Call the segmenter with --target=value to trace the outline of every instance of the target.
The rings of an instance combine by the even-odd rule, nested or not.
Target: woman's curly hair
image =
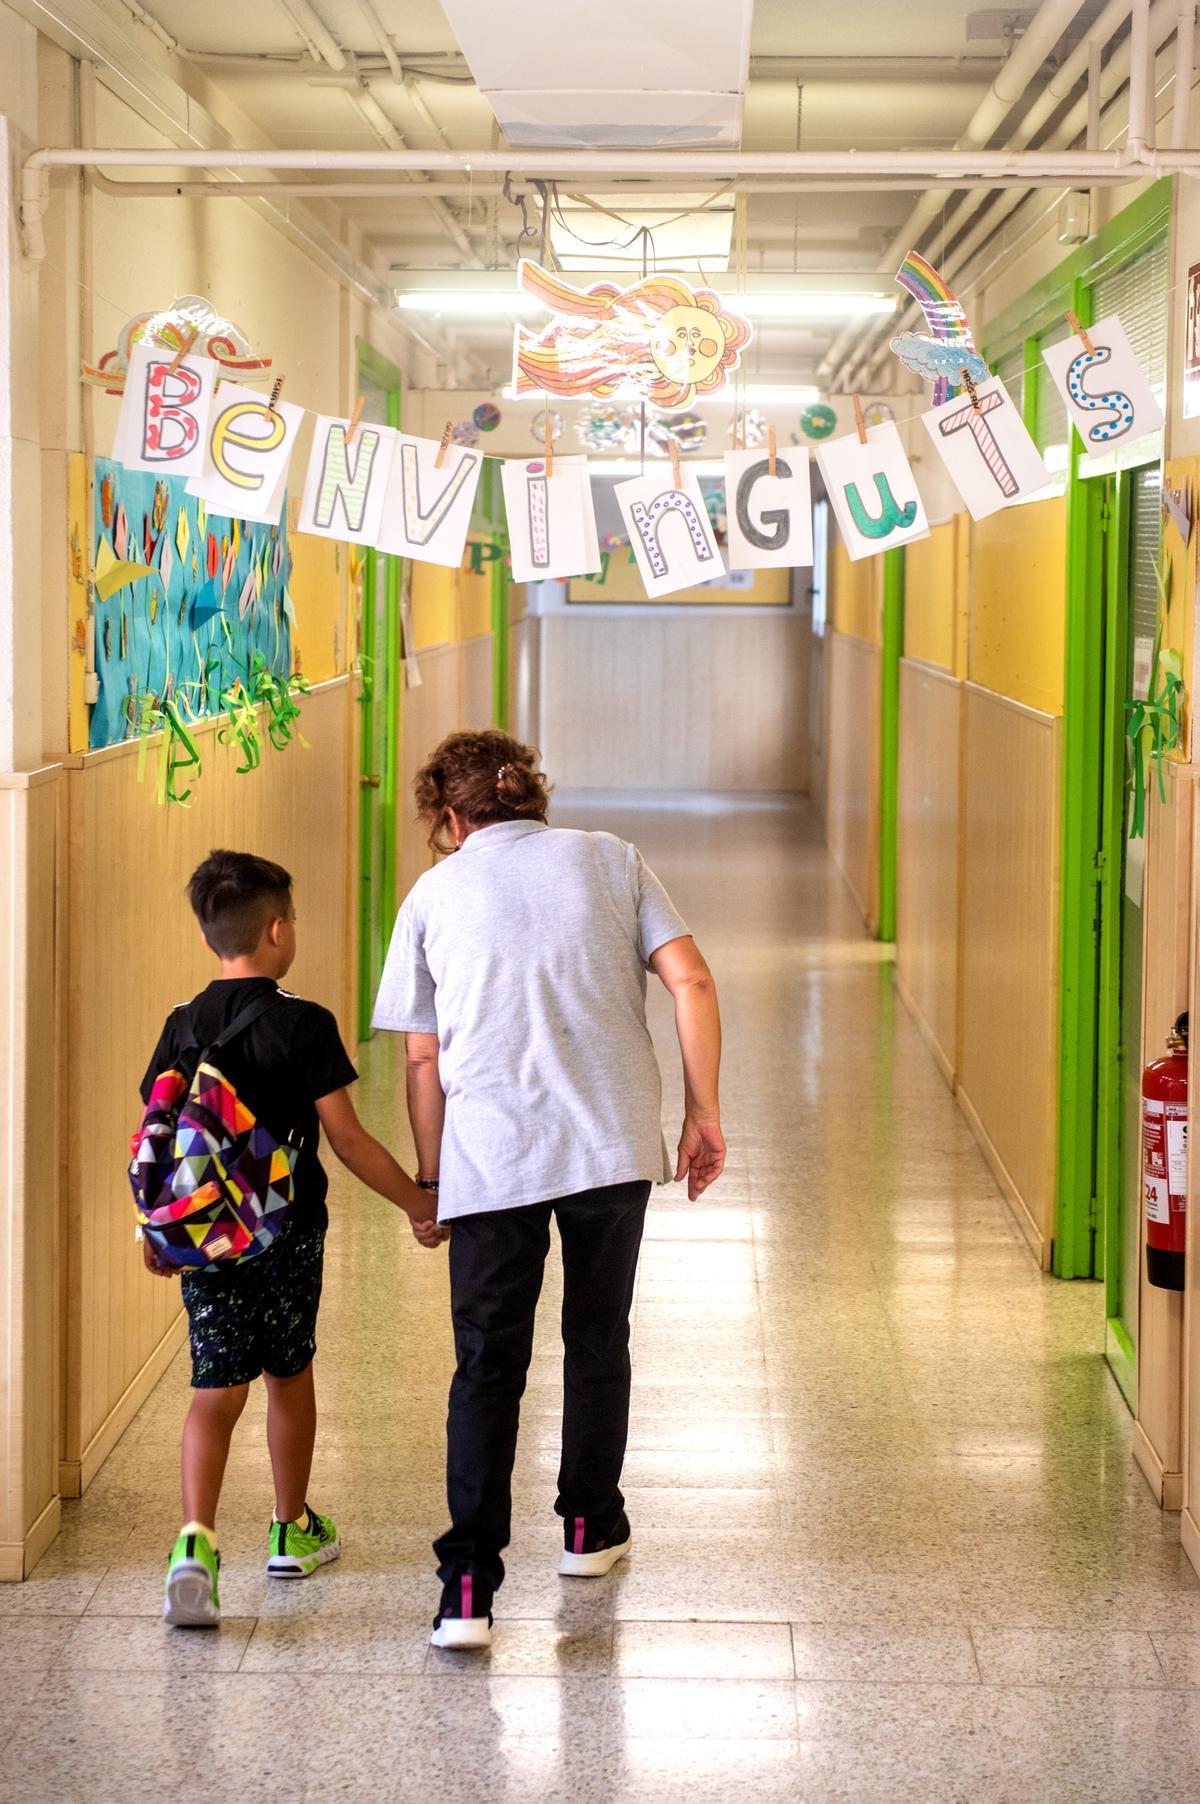
[[[448,821],[451,808],[472,829],[510,820],[546,821],[550,788],[544,773],[538,768],[540,752],[499,731],[457,732],[446,737],[417,772],[413,785],[418,817],[429,829],[428,843],[435,852],[446,853],[456,848]]]

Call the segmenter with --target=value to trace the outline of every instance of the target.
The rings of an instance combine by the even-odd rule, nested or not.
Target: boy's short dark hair
[[[291,900],[292,878],[282,866],[252,854],[220,849],[212,851],[193,873],[187,887],[188,898],[210,948],[224,959],[247,955],[256,950],[265,928],[275,919],[285,916]]]

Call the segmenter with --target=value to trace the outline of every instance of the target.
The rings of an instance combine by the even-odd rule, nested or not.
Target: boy
[[[277,988],[296,957],[296,924],[291,877],[281,866],[249,854],[218,849],[193,872],[187,891],[206,943],[220,961],[221,977],[169,1016],[141,1085],[144,1102],[158,1077],[191,1045],[209,1046],[257,998],[274,993],[275,1001],[220,1051],[221,1070],[277,1140],[299,1145],[293,1191],[280,1234],[267,1250],[241,1264],[183,1272],[182,1289],[189,1320],[194,1392],[182,1435],[182,1527],[169,1560],[163,1618],[176,1626],[214,1626],[219,1623],[217,1509],[231,1438],[253,1380],[261,1374],[267,1387],[267,1435],[277,1503],[269,1534],[268,1575],[305,1578],[341,1551],[335,1523],[306,1504],[316,1425],[313,1375],[328,1183],[318,1156],[321,1127],[335,1155],[364,1183],[407,1213],[418,1243],[433,1249],[446,1237],[433,1220],[437,1207],[360,1124],[347,1087],[357,1078],[330,1011]],[[143,1240],[145,1265],[159,1277],[177,1276],[178,1268],[159,1264],[150,1241]]]

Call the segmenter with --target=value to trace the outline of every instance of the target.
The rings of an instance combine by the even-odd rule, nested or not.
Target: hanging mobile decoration
[[[965,368],[974,383],[985,383],[991,372],[977,349],[962,305],[937,271],[918,252],[910,251],[894,280],[917,301],[925,317],[928,333],[905,332],[890,340],[890,347],[908,370],[933,384],[933,407],[944,403],[959,388],[961,373]]]
[[[768,421],[762,410],[753,407],[732,420],[728,430],[736,448],[754,449],[765,441],[768,431]]]
[[[818,403],[808,407],[800,417],[800,428],[805,437],[816,440],[825,439],[833,433],[837,425],[837,416],[835,411],[830,405]]]
[[[586,448],[599,451],[625,451],[635,449],[638,442],[638,424],[631,410],[610,405],[603,405],[583,409],[576,420],[576,430],[580,440]]]
[[[561,438],[564,428],[562,416],[557,412],[544,408],[535,414],[530,423],[531,436],[540,447],[545,445],[548,428],[550,444],[555,444]]]
[[[81,367],[84,381],[114,395],[123,395],[131,352],[136,345],[152,345],[175,354],[186,350],[190,355],[215,359],[226,374],[258,372],[270,368],[271,359],[252,357],[249,341],[237,326],[217,313],[210,302],[200,296],[186,294],[161,311],[139,313],[128,320],[119,333],[116,347],[103,355],[95,367],[84,362]]]
[[[707,424],[695,411],[658,414],[648,423],[647,438],[662,451],[668,451],[672,440],[681,453],[695,452],[703,446],[707,436]]]
[[[492,432],[500,425],[502,416],[501,411],[498,406],[490,402],[484,402],[476,406],[472,415],[473,424],[481,432]]]
[[[559,398],[627,396],[669,409],[689,406],[699,394],[715,393],[734,375],[752,335],[751,325],[712,289],[694,289],[680,276],[651,274],[625,289],[606,281],[582,291],[525,258],[518,265],[518,288],[544,306],[553,317],[539,332],[518,324],[514,337],[513,385],[518,395],[541,390]]]
[[[864,423],[868,428],[894,422],[894,411],[887,403],[877,401],[866,406],[864,410]]]
[[[480,432],[473,419],[460,421],[453,426],[451,433],[451,442],[467,448],[473,448],[479,444]]]

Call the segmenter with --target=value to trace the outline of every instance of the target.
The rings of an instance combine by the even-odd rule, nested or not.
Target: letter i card
[[[816,457],[847,553],[855,561],[928,536],[928,524],[922,501],[896,425],[886,422],[869,429],[865,445],[855,433],[816,446]]]
[[[966,391],[920,416],[933,444],[973,518],[982,519],[1016,501],[1025,499],[1050,485],[1051,478],[1017,408],[1003,383],[995,377],[976,387],[975,403]]]
[[[1113,450],[1163,428],[1163,411],[1138,361],[1119,318],[1113,315],[1086,330],[1090,349],[1076,333],[1043,350],[1043,358],[1074,422],[1085,450],[1093,457],[1107,457]]]

